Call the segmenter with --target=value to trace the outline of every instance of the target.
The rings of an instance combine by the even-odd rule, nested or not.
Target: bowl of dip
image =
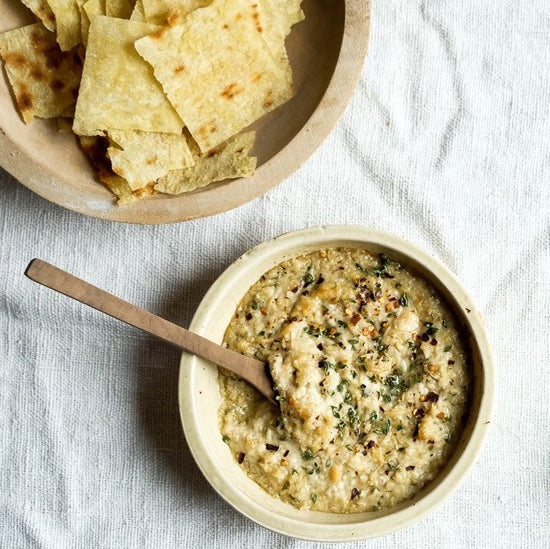
[[[279,408],[270,404],[246,383],[191,355],[182,355],[179,382],[179,406],[185,437],[200,469],[218,494],[246,517],[274,531],[302,539],[331,542],[358,540],[385,534],[419,520],[460,486],[481,448],[489,424],[493,395],[493,372],[490,349],[482,317],[454,275],[426,252],[395,236],[357,226],[332,226],[303,229],[266,241],[240,257],[214,283],[198,307],[190,328],[198,334],[268,363],[279,397]]]

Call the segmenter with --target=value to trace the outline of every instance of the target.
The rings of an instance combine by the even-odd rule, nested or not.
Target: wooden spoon
[[[271,380],[265,363],[242,355],[212,342],[179,326],[127,302],[80,279],[40,259],[33,259],[26,268],[25,275],[30,279],[146,332],[189,352],[223,367],[238,375],[250,383],[272,402],[277,404]]]

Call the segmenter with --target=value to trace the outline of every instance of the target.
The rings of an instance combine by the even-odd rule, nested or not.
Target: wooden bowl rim
[[[9,128],[0,127],[0,166],[7,171],[29,189],[47,200],[70,210],[92,217],[112,221],[143,224],[174,223],[217,214],[234,208],[259,197],[280,183],[303,164],[329,134],[350,99],[360,75],[367,50],[370,27],[370,0],[345,0],[345,19],[340,52],[331,80],[320,102],[307,122],[285,147],[259,167],[252,178],[234,180],[208,187],[197,192],[173,197],[160,196],[134,202],[128,206],[117,207],[111,195],[105,189],[105,198],[75,194],[70,173],[61,175],[45,163],[40,156],[28,156],[10,136]]]

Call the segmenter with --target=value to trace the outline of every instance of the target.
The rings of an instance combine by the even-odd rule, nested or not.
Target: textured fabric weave
[[[288,230],[324,224],[354,223],[395,233],[426,249],[458,275],[484,315],[493,346],[497,378],[497,393],[491,432],[480,458],[461,487],[438,510],[409,528],[368,543],[368,547],[550,548],[550,367],[548,360],[550,321],[550,3],[546,0],[483,0],[373,0],[370,53],[352,103],[328,139],[301,169],[266,196],[232,211],[206,219],[165,226],[131,226],[90,219],[52,205],[25,189],[6,173],[0,171],[0,548],[198,547],[310,548],[319,545],[286,538],[255,525],[221,501],[203,478],[189,453],[180,426],[177,408],[178,352],[165,344],[27,280],[22,274],[31,257],[46,259],[126,299],[186,326],[206,289],[227,266],[250,247]]]

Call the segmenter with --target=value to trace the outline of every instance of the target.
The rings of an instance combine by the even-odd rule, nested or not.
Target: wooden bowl
[[[217,183],[185,195],[175,197],[158,195],[117,208],[113,195],[97,181],[73,134],[59,133],[53,120],[36,120],[28,126],[23,123],[15,106],[5,73],[0,78],[0,165],[30,189],[46,199],[66,208],[94,217],[121,222],[148,223],[170,223],[211,215],[236,207],[263,194],[286,178],[306,160],[328,134],[342,112],[354,88],[362,67],[369,36],[369,0],[302,0],[306,19],[294,27],[287,42],[290,60],[293,67],[297,94],[292,100],[256,123],[257,141],[253,152],[258,158],[258,168],[254,177]],[[12,0],[0,0],[0,33],[34,21],[27,10]]]

